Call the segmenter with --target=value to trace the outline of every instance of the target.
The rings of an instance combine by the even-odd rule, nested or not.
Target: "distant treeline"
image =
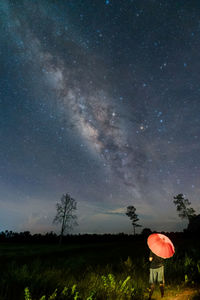
[[[126,242],[138,240],[143,240],[147,238],[149,234],[154,232],[149,231],[145,231],[140,234],[132,235],[134,234],[117,233],[119,234],[68,234],[63,237],[63,243],[79,243],[112,242]],[[0,242],[14,242],[37,243],[59,243],[59,235],[53,232],[52,231],[44,234],[32,234],[28,231],[20,232],[15,232],[7,230],[0,232]],[[160,232],[166,235],[173,240],[179,238],[187,238],[194,237],[186,231],[184,232]]]

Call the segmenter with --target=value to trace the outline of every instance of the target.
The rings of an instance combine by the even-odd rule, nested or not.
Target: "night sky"
[[[52,230],[56,232],[60,229],[52,224],[56,211],[55,205],[64,193],[69,193],[77,202],[78,225],[72,233],[133,233],[132,225],[125,213],[127,205],[134,205],[142,226],[137,232],[146,227],[160,231],[179,231],[187,226],[187,222],[180,219],[173,203],[173,197],[182,192],[192,203],[192,207],[199,213],[200,209],[200,75],[200,2],[191,0],[81,0],[31,0],[18,1],[0,0],[0,7],[0,231],[6,230],[39,232],[43,233]]]

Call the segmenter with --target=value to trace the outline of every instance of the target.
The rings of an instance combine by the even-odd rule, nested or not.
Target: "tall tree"
[[[140,227],[143,226],[136,223],[139,221],[138,215],[136,213],[136,208],[133,206],[128,206],[127,209],[126,215],[129,217],[132,222],[133,227],[134,231],[134,236],[135,234],[135,229],[136,227]]]
[[[73,226],[78,225],[76,221],[77,220],[77,216],[72,213],[77,209],[77,203],[68,193],[62,195],[60,202],[56,204],[57,213],[52,223],[61,224],[61,229],[59,242],[60,244],[62,243],[62,239],[65,232],[69,232],[72,230]]]
[[[192,207],[189,207],[191,204],[188,199],[185,199],[183,194],[178,194],[177,196],[173,197],[174,199],[174,201],[173,201],[176,206],[176,208],[179,213],[180,214],[178,214],[181,219],[188,219],[189,222],[192,221],[190,220],[196,216],[195,211]]]

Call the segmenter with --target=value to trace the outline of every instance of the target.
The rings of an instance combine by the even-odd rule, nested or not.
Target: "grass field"
[[[34,300],[59,299],[85,299],[89,300],[96,299],[146,299],[147,295],[149,268],[148,258],[149,250],[146,244],[146,239],[136,239],[132,241],[124,241],[93,243],[72,243],[59,246],[55,244],[38,244],[0,243],[0,264],[1,268],[0,287],[0,300],[17,300],[30,299]],[[174,240],[176,252],[173,258],[166,260],[165,267],[166,293],[169,297],[165,299],[175,299],[176,295],[187,288],[195,290],[196,295],[193,297],[200,297],[198,293],[198,285],[200,281],[200,244],[197,239],[182,239]],[[155,299],[159,299],[159,293],[157,289],[155,292]]]

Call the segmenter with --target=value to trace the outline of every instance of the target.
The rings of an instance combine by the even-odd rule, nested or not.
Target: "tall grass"
[[[88,300],[99,299],[106,299],[115,300],[119,299],[123,300],[127,299],[143,299],[143,293],[142,289],[139,290],[134,287],[134,280],[129,276],[126,278],[120,277],[120,279],[116,277],[110,273],[107,275],[99,275],[95,273],[90,274],[79,283],[75,284],[71,287],[66,285],[63,289],[57,289],[50,295],[44,295],[38,299],[40,300],[53,299],[84,299]],[[25,291],[25,300],[32,300],[30,290],[26,286]]]
[[[94,300],[131,299],[142,300],[148,287],[149,267],[148,257],[149,251],[144,242],[116,244],[112,243],[89,245],[70,245],[59,248],[52,245],[37,246],[31,245],[0,245],[0,264],[1,268],[0,287],[0,300],[22,300],[73,299]],[[200,246],[191,244],[186,247],[182,243],[176,247],[176,253],[173,258],[166,260],[165,265],[165,272],[166,284],[170,285],[174,284],[178,285],[182,283],[189,285],[200,282]]]

